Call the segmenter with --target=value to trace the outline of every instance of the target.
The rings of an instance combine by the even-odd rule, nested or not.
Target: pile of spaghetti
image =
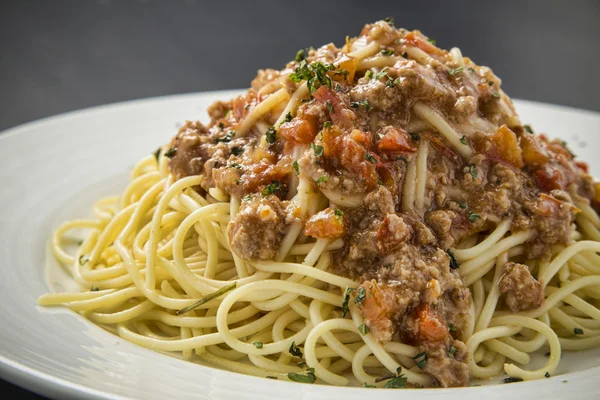
[[[82,292],[49,294],[38,299],[41,305],[64,305],[135,344],[250,375],[308,383],[392,388],[467,385],[471,378],[485,379],[507,374],[511,382],[552,376],[564,350],[582,350],[600,345],[600,219],[597,213],[600,189],[563,142],[550,140],[522,123],[491,69],[475,65],[456,48],[446,52],[418,31],[397,30],[390,19],[366,25],[360,35],[339,48],[331,44],[299,51],[283,70],[261,70],[246,93],[230,101],[212,104],[209,123],[187,122],[170,143],[140,161],[131,173],[131,183],[120,197],[101,199],[94,208],[94,218],[68,221],[57,229],[52,240],[53,253],[82,288]],[[73,254],[65,249],[73,229],[90,232]],[[540,368],[528,366],[533,352],[550,353]]]

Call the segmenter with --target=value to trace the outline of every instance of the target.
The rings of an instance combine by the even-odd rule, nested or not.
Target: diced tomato
[[[304,119],[294,118],[292,121],[283,123],[280,128],[280,133],[286,140],[304,144],[309,143],[313,141],[317,133],[315,129],[312,124],[308,121]]]
[[[429,54],[438,54],[442,53],[441,49],[440,49],[428,41],[424,40],[421,36],[421,33],[416,30],[411,32],[404,36],[403,40],[406,45],[420,48],[420,49]]]
[[[550,191],[556,189],[563,189],[566,187],[566,183],[564,175],[560,170],[555,167],[549,165],[545,165],[545,166],[539,169],[535,173],[536,179],[540,188],[545,191]]]
[[[523,168],[523,161],[522,152],[515,133],[505,125],[502,125],[490,138],[491,143],[494,145],[496,152],[500,158],[518,168]]]
[[[557,155],[560,155],[564,157],[568,160],[571,160],[573,157],[569,150],[566,148],[564,144],[556,142],[549,142],[546,146],[548,150],[552,152]]]
[[[376,164],[370,161],[365,158],[367,152],[364,147],[363,147],[351,138],[346,136],[346,137],[339,137],[338,155],[341,165],[349,171],[359,175],[363,180],[368,189],[374,189],[377,185],[378,179],[376,171]]]
[[[426,341],[431,342],[437,342],[445,340],[449,334],[448,328],[445,322],[434,312],[429,304],[422,304],[414,311],[418,326],[418,333],[419,337],[416,339],[422,342]]]
[[[377,147],[379,151],[386,152],[410,152],[412,153],[417,151],[417,149],[412,142],[408,133],[403,129],[393,127],[395,128],[388,129],[384,135],[377,143]]]
[[[404,243],[411,233],[410,229],[403,219],[395,214],[388,214],[381,223],[377,231],[377,240],[378,238],[377,246],[384,255],[399,247],[403,243]]]
[[[576,166],[586,173],[589,173],[589,167],[587,163],[585,162],[580,161],[576,161],[575,164]]]
[[[318,90],[313,93],[313,97],[318,101],[324,104],[327,104],[330,109],[330,115],[333,122],[343,128],[350,129],[354,128],[354,122],[356,119],[356,114],[346,106],[342,100],[338,97],[334,91],[325,86],[321,86]]]
[[[547,154],[542,145],[537,141],[536,137],[530,134],[525,133],[520,136],[519,143],[522,153],[524,163],[529,166],[536,165],[543,165],[547,163],[549,159]]]
[[[352,139],[366,148],[369,148],[371,144],[372,140],[371,134],[369,133],[363,132],[357,129],[353,129],[350,135]]]
[[[242,121],[245,116],[247,115],[248,111],[248,106],[257,101],[256,94],[250,92],[243,95],[238,96],[233,102],[233,115],[236,121]]]
[[[354,77],[358,63],[358,59],[352,57],[347,55],[343,55],[341,59],[336,62],[337,69],[330,71],[329,70],[328,74],[332,80],[349,83],[353,82]],[[348,72],[344,74],[339,73],[340,70]],[[338,73],[335,72],[338,71]]]
[[[562,204],[562,202],[555,198],[546,194],[542,193],[538,199],[537,203],[537,207],[541,215],[546,216],[550,216],[556,214],[559,208]]]
[[[343,215],[335,215],[336,211],[331,208],[328,208],[314,215],[307,221],[304,232],[306,236],[308,236],[320,239],[334,239],[343,236],[345,231],[343,219]]]
[[[374,280],[364,282],[360,287],[365,289],[365,295],[364,299],[360,304],[360,310],[373,336],[380,342],[385,342],[391,340],[393,329],[393,325],[391,321],[394,311],[396,302],[393,290],[385,286],[379,286]]]

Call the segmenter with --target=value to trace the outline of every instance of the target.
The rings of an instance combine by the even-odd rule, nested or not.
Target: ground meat
[[[437,211],[432,211],[426,214],[425,219],[431,229],[435,232],[439,247],[446,249],[452,247],[455,242],[455,240],[451,233],[452,225],[457,214],[452,211],[435,210]]]
[[[498,282],[500,293],[504,295],[504,303],[512,312],[527,311],[540,307],[544,299],[544,293],[542,285],[532,276],[527,266],[519,263],[510,262],[507,263],[503,274]]]
[[[427,352],[427,360],[424,365],[423,371],[433,376],[440,387],[455,387],[466,386],[470,377],[469,369],[466,361],[468,354],[465,344],[457,340],[452,340],[442,343],[428,344],[419,349]]]
[[[293,219],[293,214],[289,211],[290,203],[279,200],[276,196],[271,195],[267,197],[254,197],[242,202],[239,212],[231,223],[228,232],[232,250],[241,258],[251,260],[273,260],[290,223]]]

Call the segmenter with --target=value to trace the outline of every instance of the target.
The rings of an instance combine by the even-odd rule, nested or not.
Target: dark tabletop
[[[338,45],[343,44],[345,35],[357,35],[363,24],[388,16],[395,17],[396,25],[411,29],[419,29],[432,38],[443,48],[457,46],[478,64],[490,66],[503,81],[503,89],[513,97],[560,104],[600,111],[600,1],[451,1],[397,0],[389,2],[366,0],[344,2],[332,1],[192,1],[13,1],[1,0],[0,8],[0,130],[50,115],[101,104],[145,97],[190,92],[247,87],[259,67],[281,68],[301,47],[316,46],[332,41]],[[11,398],[34,399],[40,397],[0,380],[0,395]]]

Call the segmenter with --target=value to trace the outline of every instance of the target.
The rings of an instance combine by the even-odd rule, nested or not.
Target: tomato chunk
[[[306,224],[304,233],[305,235],[320,239],[334,239],[343,236],[345,232],[345,229],[343,219],[343,213],[339,210],[335,210],[331,208],[328,208],[319,212],[311,217]]]
[[[415,312],[415,314],[418,326],[418,333],[419,337],[417,339],[421,342],[427,341],[432,342],[437,342],[445,340],[450,333],[446,324],[433,310],[429,304],[421,304]]]
[[[304,144],[309,143],[313,141],[317,133],[313,126],[309,121],[302,119],[296,118],[291,121],[283,123],[280,128],[280,133],[286,140]]]
[[[377,146],[378,150],[384,152],[410,152],[412,153],[417,151],[417,149],[412,142],[409,134],[405,130],[398,128],[392,127],[385,132],[383,137],[378,141]]]
[[[373,336],[380,342],[385,342],[391,340],[393,332],[393,324],[391,320],[396,302],[393,290],[383,286],[379,286],[374,280],[365,282],[359,287],[364,289],[366,294],[364,299],[360,305],[360,309]]]
[[[500,158],[518,168],[522,168],[524,164],[523,163],[522,151],[520,147],[515,133],[505,125],[502,125],[497,131],[497,132],[490,137],[490,140],[494,146],[496,152]]]

